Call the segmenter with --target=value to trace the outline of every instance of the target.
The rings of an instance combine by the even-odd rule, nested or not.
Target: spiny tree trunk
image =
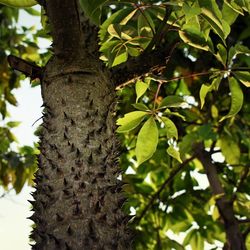
[[[36,225],[31,237],[37,242],[32,248],[45,250],[58,249],[108,249],[130,249],[130,236],[126,228],[127,220],[121,209],[124,199],[120,182],[117,178],[119,174],[117,162],[118,143],[115,134],[115,127],[113,114],[114,108],[115,91],[108,72],[101,67],[97,57],[93,55],[91,46],[87,46],[89,37],[92,35],[87,23],[83,25],[80,21],[78,1],[59,0],[47,1],[47,11],[52,30],[52,35],[54,42],[55,55],[46,66],[42,81],[42,93],[45,109],[40,146],[41,153],[39,157],[39,168],[36,174],[36,188],[33,205],[34,213],[32,217]]]

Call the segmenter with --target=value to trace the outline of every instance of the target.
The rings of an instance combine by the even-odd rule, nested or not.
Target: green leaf
[[[218,90],[219,85],[221,81],[222,77],[218,77],[213,80],[211,85],[207,85],[203,84],[201,87],[199,95],[200,95],[201,109],[202,109],[205,103],[205,99],[208,93],[214,90]]]
[[[121,33],[120,26],[116,24],[113,24],[109,25],[109,26],[107,30],[109,34],[113,37],[119,38],[120,40],[121,36]]]
[[[193,233],[191,238],[190,240],[190,244],[192,248],[192,250],[197,250],[204,249],[204,238],[203,238],[198,230],[195,230],[195,233]]]
[[[209,51],[213,51],[213,48],[211,43],[209,44],[204,37],[204,34],[201,32],[195,32],[195,33],[192,31],[179,31],[179,35],[182,40],[189,45],[202,50]]]
[[[130,12],[134,10],[134,8],[125,8],[117,11],[113,14],[101,25],[99,33],[100,39],[102,41],[106,38],[107,32],[108,27],[112,24],[118,23],[126,17]]]
[[[176,138],[174,139],[178,140],[178,131],[175,125],[169,118],[165,117],[161,117],[162,121],[163,121],[166,128],[167,136],[168,139],[172,138]]]
[[[235,78],[231,77],[227,80],[229,81],[229,86],[231,93],[231,105],[229,113],[225,116],[220,119],[220,122],[226,119],[234,116],[240,111],[243,104],[243,100],[244,98],[243,93],[240,86],[238,82]]]
[[[108,0],[80,0],[80,4],[82,8],[83,9],[85,14],[89,17],[91,21],[98,25],[100,22],[101,9],[102,5],[106,2],[108,2]]]
[[[229,3],[228,1],[224,1],[222,9],[222,12],[223,20],[227,21],[229,25],[233,24],[238,16],[239,14],[243,15],[245,15],[241,12],[242,10],[241,8],[239,9],[237,10],[233,8],[232,7]],[[240,12],[238,11],[239,10],[240,10]]]
[[[128,42],[127,49],[128,53],[130,56],[134,56],[135,57],[140,55],[140,50],[137,48],[135,48],[131,46],[130,47]]]
[[[182,163],[182,161],[180,157],[180,152],[176,149],[175,149],[173,145],[170,145],[167,150],[167,152],[170,156],[174,158],[181,163]]]
[[[158,129],[155,121],[153,117],[150,117],[144,124],[139,132],[136,144],[136,148],[135,151],[138,165],[150,159],[156,150],[158,142]]]
[[[128,55],[128,53],[125,47],[122,47],[121,49],[120,47],[116,53],[114,60],[112,64],[112,68],[113,67],[126,61],[127,61]]]
[[[219,52],[215,55],[218,61],[219,61],[225,66],[227,63],[227,51],[225,47],[221,44],[219,44],[217,45],[218,51]]]
[[[138,35],[141,36],[152,36],[155,31],[155,26],[153,21],[150,15],[147,11],[143,11],[143,14],[140,14],[138,17],[138,25],[137,23],[138,31]]]
[[[132,12],[128,14],[120,23],[122,25],[126,25],[129,20],[134,16],[138,9],[137,8],[135,9],[132,11],[130,11]]]
[[[250,87],[250,72],[240,71],[234,71],[233,74],[237,79],[247,87]]]
[[[235,12],[239,14],[244,15],[244,12],[242,8],[240,7],[242,6],[236,5],[238,4],[233,1],[224,1],[224,5],[226,6]]]
[[[133,129],[139,125],[145,116],[145,115],[149,114],[147,112],[139,111],[132,111],[134,112],[127,113],[123,118],[119,118],[117,121],[117,125],[121,125],[120,126],[117,130],[118,133],[124,133],[129,131]]]
[[[193,229],[189,231],[186,235],[184,239],[183,244],[185,246],[189,244],[190,244],[191,239],[193,236],[195,232],[195,229]]]
[[[136,102],[138,102],[139,98],[145,93],[149,86],[148,84],[140,80],[139,79],[136,83],[135,87],[136,91],[136,97],[137,95]]]
[[[222,20],[222,14],[216,2],[217,1],[209,1],[199,0],[200,5],[202,14],[201,15],[210,25],[214,32],[218,34],[222,40],[225,45],[225,39],[228,35],[230,32],[230,27],[226,22]]]
[[[240,159],[241,154],[239,146],[235,140],[229,136],[225,135],[224,135],[220,138],[219,142],[222,153],[223,154],[225,158],[227,163],[230,164],[238,164]]]
[[[241,54],[250,54],[250,50],[249,48],[245,46],[240,44],[236,44],[235,46],[230,48],[229,50],[228,59],[228,63],[229,65],[232,64],[233,59],[238,55]]]
[[[141,103],[135,103],[137,104],[132,104],[132,106],[139,110],[143,111],[147,111],[150,110],[145,104]]]
[[[21,122],[15,121],[11,121],[7,123],[7,126],[11,128],[13,128],[18,126],[22,123]]]
[[[200,9],[199,5],[197,1],[194,1],[190,6],[188,2],[184,2],[183,5],[183,10],[187,20],[188,20],[201,13],[201,7]]]
[[[33,0],[0,0],[0,3],[6,5],[14,7],[30,7],[35,5],[38,4],[37,1]]]
[[[182,97],[173,95],[168,95],[170,96],[165,97],[161,102],[159,105],[159,108],[163,108],[176,107],[181,107],[185,102]]]

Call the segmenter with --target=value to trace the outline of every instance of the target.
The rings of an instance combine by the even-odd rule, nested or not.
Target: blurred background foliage
[[[29,185],[33,185],[33,175],[36,170],[36,159],[35,155],[39,152],[34,144],[34,147],[26,146],[20,147],[16,138],[11,129],[21,124],[13,119],[8,111],[9,105],[18,106],[18,105],[15,95],[11,92],[15,89],[20,87],[20,81],[25,79],[25,76],[13,71],[8,65],[7,56],[11,54],[22,58],[28,61],[34,62],[43,66],[48,58],[49,52],[39,53],[39,48],[37,44],[38,37],[48,37],[48,35],[43,35],[45,31],[36,30],[34,26],[28,28],[21,25],[23,20],[19,20],[20,9],[0,5],[0,114],[1,118],[0,123],[0,184],[6,192],[14,188],[17,194],[21,191],[25,183]],[[21,10],[26,12],[30,15],[40,16],[40,12],[32,8],[25,8]],[[34,86],[37,82],[37,79],[34,80]]]

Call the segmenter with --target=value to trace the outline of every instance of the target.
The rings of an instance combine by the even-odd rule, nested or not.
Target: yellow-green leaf
[[[167,152],[170,156],[174,158],[181,163],[182,163],[182,161],[180,157],[180,152],[176,149],[175,149],[173,145],[170,145],[167,150]]]
[[[140,80],[139,79],[136,83],[135,87],[136,89],[136,93],[137,99],[136,97],[136,102],[138,102],[139,98],[145,93],[148,88],[149,85],[146,83]]]
[[[223,154],[225,158],[227,163],[230,164],[237,164],[239,163],[241,152],[240,154],[240,149],[236,141],[232,138],[228,136],[225,135],[221,137],[219,142],[222,153]]]
[[[150,117],[144,124],[139,132],[136,144],[136,148],[135,151],[138,165],[139,165],[152,157],[152,156],[156,150],[158,142],[158,129],[155,121],[153,117]]]
[[[227,80],[229,80],[229,86],[231,93],[231,105],[229,113],[225,116],[220,119],[220,122],[226,119],[234,116],[240,111],[243,104],[243,100],[244,98],[243,93],[240,86],[238,82],[235,78],[231,77]]]
[[[30,7],[35,5],[38,4],[37,1],[33,0],[0,0],[0,3],[6,5],[14,7]]]
[[[177,129],[175,125],[170,119],[166,117],[163,117],[161,118],[164,123],[164,124],[166,128],[167,137],[168,139],[172,138],[176,138],[174,139],[178,140],[178,133]]]
[[[119,48],[117,52],[113,62],[112,64],[112,68],[113,67],[126,61],[128,57],[128,53],[126,49],[127,48]]]
[[[123,118],[119,118],[117,121],[117,125],[121,125],[120,126],[117,130],[118,133],[124,133],[129,131],[133,129],[139,125],[143,119],[146,114],[147,116],[147,112],[141,111],[132,111],[134,112],[127,113]]]

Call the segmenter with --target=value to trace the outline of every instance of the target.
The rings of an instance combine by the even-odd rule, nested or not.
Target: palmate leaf
[[[229,113],[225,116],[220,119],[220,122],[226,119],[234,116],[240,111],[243,104],[243,102],[244,98],[243,93],[240,86],[238,82],[235,78],[231,77],[227,80],[229,81],[229,86],[231,93],[231,105]]]
[[[37,1],[33,0],[0,0],[0,4],[2,4],[14,7],[30,7],[35,5],[38,4]]]
[[[155,121],[153,117],[150,117],[144,124],[139,132],[136,144],[136,148],[135,151],[138,165],[142,164],[142,163],[151,158],[154,153],[156,150],[158,142],[158,129]]]

